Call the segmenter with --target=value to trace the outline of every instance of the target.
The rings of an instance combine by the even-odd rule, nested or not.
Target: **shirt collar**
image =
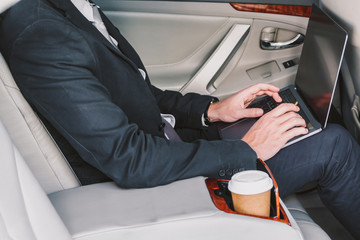
[[[75,6],[84,16],[87,20],[91,22],[95,22],[93,12],[93,8],[89,2],[85,0],[71,0],[71,1]]]

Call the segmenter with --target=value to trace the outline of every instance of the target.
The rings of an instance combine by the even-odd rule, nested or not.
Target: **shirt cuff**
[[[211,125],[209,120],[207,114],[209,108],[212,103],[217,102],[220,100],[216,98],[212,98],[208,104],[208,105],[204,113],[202,114],[201,119],[201,120],[203,127],[209,127],[209,125]]]
[[[204,112],[201,117],[202,126],[204,127],[208,127],[210,126],[206,124],[205,121]]]

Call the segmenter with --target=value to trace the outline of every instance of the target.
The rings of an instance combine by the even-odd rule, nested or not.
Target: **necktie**
[[[161,117],[163,122],[165,124],[164,131],[166,136],[169,140],[181,142],[183,141],[181,139],[175,130],[167,120],[163,117]]]
[[[92,3],[90,3],[92,7],[93,11],[93,14],[94,20],[93,24],[102,34],[115,48],[118,48],[118,44],[116,40],[112,37],[111,36],[108,32],[105,25],[104,24],[100,15],[98,8],[98,6]]]

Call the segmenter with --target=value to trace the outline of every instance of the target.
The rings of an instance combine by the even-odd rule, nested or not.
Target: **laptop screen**
[[[322,126],[325,127],[330,110],[332,99],[341,65],[347,39],[347,32],[342,28],[328,16],[317,6],[313,5],[309,20],[308,26],[299,64],[295,83],[297,90]]]

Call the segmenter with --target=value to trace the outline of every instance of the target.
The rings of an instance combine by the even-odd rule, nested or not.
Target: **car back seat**
[[[328,239],[326,234],[313,223],[309,238],[303,238],[304,234],[300,231],[299,226],[289,214],[291,226],[279,222],[240,215],[228,214],[216,209],[208,195],[203,177],[184,180],[167,185],[148,189],[120,189],[112,182],[96,184],[59,191],[47,196],[35,178],[10,138],[4,126],[0,123],[0,152],[1,160],[0,175],[4,181],[0,181],[0,239],[23,240],[46,240],[50,239],[55,240],[78,239],[84,240],[141,239],[145,238],[162,239],[205,239],[234,238],[239,235],[245,239],[272,239],[277,240]]]
[[[1,194],[0,201],[0,240],[43,240],[48,239],[55,240],[64,240],[71,239],[70,234],[43,190],[32,174],[27,165],[9,137],[3,125],[0,122],[0,151],[1,161],[0,174],[1,178],[0,185],[0,190]]]
[[[15,144],[24,158],[46,193],[50,193],[65,189],[76,187],[81,185],[59,149],[34,112],[22,95],[12,76],[2,55],[0,55],[0,120],[5,126]]]
[[[54,193],[61,196],[67,195],[68,191],[63,192],[62,190],[80,186],[79,182],[69,166],[66,160],[57,147],[50,136],[20,92],[2,56],[0,54],[0,120],[5,126],[9,133],[11,139],[24,157],[31,170],[47,194]],[[311,219],[296,198],[293,197],[289,199],[290,212],[294,217],[297,223],[306,239],[329,239],[326,233],[316,224]],[[61,210],[60,215],[65,213],[71,216],[66,218],[66,223],[72,223],[75,219],[83,217],[71,213],[78,209],[83,207],[76,204],[71,204],[67,205],[60,201]],[[117,195],[125,195],[130,192],[119,189]],[[100,189],[104,186],[105,190],[108,185],[97,185],[89,188]],[[97,196],[96,190],[91,190],[91,197]],[[83,227],[88,231],[92,231],[90,225]],[[88,216],[89,219],[97,219],[97,216]],[[116,187],[111,185],[112,193]],[[97,225],[95,221],[90,221],[96,226]],[[110,204],[105,200],[104,205]],[[65,210],[73,209],[70,213]],[[76,189],[76,196],[80,196]],[[0,217],[0,230],[2,221]],[[77,229],[72,234],[77,234]],[[145,194],[149,190],[143,190]],[[84,193],[84,189],[79,192]],[[128,213],[130,218],[132,213]],[[7,168],[2,165],[1,168]],[[71,225],[69,229],[73,229]]]
[[[139,236],[150,237],[149,233],[160,234],[166,239],[170,238],[179,239],[184,234],[192,238],[198,239],[202,238],[207,239],[214,238],[214,234],[225,235],[237,234],[242,231],[242,236],[254,239],[309,239],[329,239],[326,233],[317,225],[313,222],[301,205],[294,197],[289,199],[290,212],[294,217],[296,221],[290,216],[292,220],[292,227],[272,221],[238,215],[227,214],[216,209],[209,198],[204,182],[204,177],[180,181],[167,186],[149,189],[122,190],[113,183],[96,184],[80,188],[80,183],[63,155],[30,106],[23,97],[12,76],[1,54],[0,55],[0,153],[1,159],[0,174],[1,178],[0,185],[1,196],[0,201],[0,239],[69,239],[78,237],[82,239],[115,239],[112,234],[130,239],[139,239]],[[158,206],[157,211],[145,205],[140,206],[133,203],[142,199],[148,199],[153,207]],[[182,228],[184,229],[178,237],[172,234]],[[188,188],[192,188],[193,194],[188,196]],[[127,206],[134,205],[134,209],[130,211]],[[231,227],[229,232],[223,232],[223,229]],[[175,197],[183,192],[183,197]],[[195,231],[186,231],[193,227]],[[103,190],[106,195],[99,195]],[[51,197],[51,203],[46,194]],[[263,231],[257,231],[261,226]],[[296,238],[287,238],[291,235]]]

